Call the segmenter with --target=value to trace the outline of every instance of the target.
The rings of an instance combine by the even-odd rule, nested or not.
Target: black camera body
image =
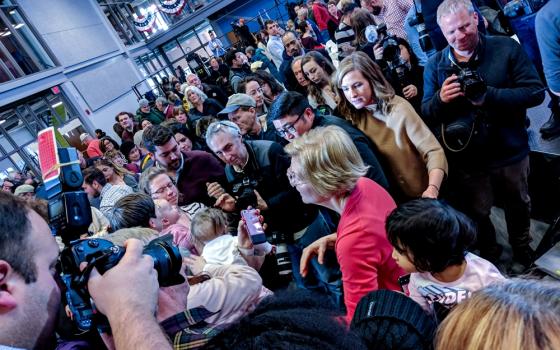
[[[109,330],[107,319],[95,312],[87,287],[90,272],[94,267],[102,274],[116,265],[124,255],[125,248],[118,246],[107,240],[101,239],[86,239],[71,242],[68,247],[61,252],[60,265],[62,272],[62,278],[66,286],[66,298],[75,323],[80,331],[90,331],[94,325],[101,331]],[[160,286],[169,286],[179,284],[185,281],[180,273],[182,258],[178,248],[173,245],[172,236],[168,234],[152,241],[144,247],[143,253],[152,257],[154,266],[158,273],[158,281]],[[84,270],[80,271],[81,262],[87,262],[87,266]]]
[[[383,48],[383,61],[393,61],[397,59],[400,55],[400,48],[396,36],[388,33],[386,24],[382,23],[375,27],[377,32],[378,42]]]
[[[81,234],[87,233],[88,228],[92,221],[91,209],[87,195],[81,188],[83,181],[76,148],[58,148],[57,150],[60,162],[67,165],[61,167],[61,173],[58,178],[49,180],[44,183],[44,197],[48,202],[49,225],[53,234],[62,237],[64,243],[68,244],[69,242],[79,238]]]
[[[240,209],[246,209],[250,206],[256,209],[257,205],[257,199],[256,195],[254,191],[258,185],[258,180],[245,176],[241,181],[237,183],[232,186],[232,190],[233,194],[236,198],[236,206]]]
[[[482,78],[477,71],[469,68],[463,68],[457,72],[457,82],[460,82],[461,90],[469,100],[476,100],[482,96],[486,92],[487,88],[486,84]]]

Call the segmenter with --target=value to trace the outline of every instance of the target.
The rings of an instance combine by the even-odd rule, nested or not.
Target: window
[[[9,0],[0,1],[0,83],[19,78],[24,76],[55,67],[55,64],[49,55],[47,51],[24,18],[18,6]]]
[[[137,31],[133,23],[133,13],[130,4],[122,4],[100,5],[110,23],[117,33],[122,42],[126,45],[131,45],[135,43],[142,42],[144,39],[142,35]]]
[[[168,13],[162,6],[168,6],[175,5],[176,1],[164,0],[138,0],[132,1],[128,0],[97,0],[111,24],[125,45],[130,45],[151,38],[156,35],[166,31],[174,25],[180,22],[188,16],[196,15],[196,11],[200,9],[209,3],[218,0],[186,0],[180,12],[176,13]],[[135,22],[142,24],[140,29],[136,27]],[[204,43],[209,39],[200,37]],[[173,12],[173,8],[169,10]]]
[[[81,125],[77,115],[62,94],[53,94],[50,90],[30,97],[25,100],[0,109],[0,177],[5,176],[11,171],[31,171],[35,174],[40,174],[37,147],[37,135],[39,131],[49,126],[54,126],[58,133],[59,146],[66,146],[69,141],[68,130],[73,124]]]

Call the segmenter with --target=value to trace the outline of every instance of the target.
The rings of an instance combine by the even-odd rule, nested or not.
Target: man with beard
[[[283,55],[283,61],[279,70],[284,79],[285,87],[289,90],[303,92],[301,86],[302,86],[298,81],[295,76],[291,66],[292,62],[295,57],[301,56],[310,51],[316,51],[320,53],[324,56],[331,62],[331,59],[327,51],[323,49],[305,50],[297,34],[291,31],[286,31],[281,38],[285,49]]]
[[[110,213],[110,210],[119,199],[133,192],[132,188],[126,185],[113,185],[108,183],[103,173],[99,169],[93,168],[88,168],[83,171],[83,175],[84,181],[81,188],[87,193],[89,198],[100,198],[100,204],[99,209],[107,218]]]
[[[248,75],[252,73],[248,64],[248,59],[246,55],[240,51],[231,50],[227,53],[225,57],[226,64],[230,66],[230,74],[229,79],[233,92],[237,94],[239,83]]]
[[[56,281],[56,266],[58,258],[58,247],[49,227],[43,218],[27,204],[10,194],[2,192],[0,196],[0,349],[45,349],[54,348],[56,318],[60,307],[61,293]],[[108,318],[113,334],[115,349],[171,349],[169,341],[161,330],[154,315],[158,296],[158,284],[153,261],[150,257],[142,255],[142,244],[134,239],[126,243],[126,253],[117,265],[101,276],[94,268],[88,283],[88,290],[98,310]]]
[[[208,195],[207,188],[207,184],[225,181],[225,177],[224,168],[217,159],[207,152],[201,151],[195,151],[181,152],[179,145],[174,137],[173,132],[167,127],[160,125],[155,125],[144,132],[143,139],[147,149],[154,155],[157,166],[166,170],[168,174],[176,185],[179,192],[179,205],[184,205],[196,202],[202,203],[208,206],[214,205],[215,200]]]

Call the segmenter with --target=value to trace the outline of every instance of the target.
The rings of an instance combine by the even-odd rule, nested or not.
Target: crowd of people
[[[80,135],[83,151],[76,153],[93,219],[86,233],[80,232],[82,240],[103,239],[127,248],[121,260],[103,275],[93,268],[86,286],[97,311],[107,317],[111,332],[76,334],[71,325],[76,319],[58,284],[57,258],[66,241],[54,238],[48,224],[51,216],[44,188],[35,178],[15,172],[4,180],[0,194],[0,349],[84,349],[106,347],[110,349],[255,349],[560,349],[560,283],[528,278],[509,278],[514,266],[524,272],[537,258],[531,246],[527,109],[544,102],[546,82],[552,94],[558,92],[558,74],[542,79],[520,44],[508,36],[493,34],[479,8],[485,1],[443,0],[432,15],[434,41],[447,42],[440,50],[426,48],[420,32],[406,19],[419,10],[412,0],[308,1],[293,7],[293,18],[285,24],[267,19],[260,33],[244,35],[244,49],[226,49],[211,31],[209,78],[186,72],[162,80],[160,97],[139,99],[137,111],[124,111],[115,115],[114,138],[102,130]],[[169,234],[182,257],[181,284],[160,286],[151,257],[142,254],[143,245]],[[497,196],[502,199],[513,258],[506,267],[495,263],[505,259],[489,214]],[[552,50],[558,53],[557,43],[541,44],[547,74]],[[550,0],[536,19],[560,11],[558,1]],[[266,242],[255,242],[251,224],[265,231]],[[327,43],[336,44],[338,52],[328,51]],[[247,212],[257,218],[259,223],[247,221]],[[560,25],[548,27],[560,36]]]

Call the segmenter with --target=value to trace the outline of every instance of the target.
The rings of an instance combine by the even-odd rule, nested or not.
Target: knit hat
[[[15,189],[15,193],[13,193],[17,196],[26,193],[34,193],[35,191],[34,187],[30,185],[26,184],[24,184],[19,186]]]
[[[361,337],[369,349],[431,349],[436,327],[433,319],[427,315],[419,304],[402,293],[388,290],[378,290],[368,294],[359,301],[350,327],[352,331]]]
[[[232,94],[228,99],[226,106],[223,110],[218,113],[218,115],[231,113],[243,106],[248,107],[256,107],[256,103],[254,99],[249,95],[240,93]]]
[[[142,108],[144,108],[149,106],[149,101],[146,99],[140,99],[139,102],[139,106]]]
[[[120,149],[121,153],[122,153],[128,161],[130,151],[136,147],[136,145],[131,141],[125,141],[121,144]]]

